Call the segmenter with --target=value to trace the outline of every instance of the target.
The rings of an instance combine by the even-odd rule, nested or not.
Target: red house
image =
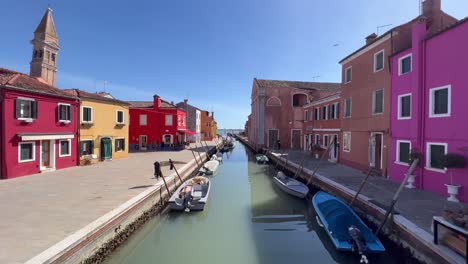
[[[78,134],[77,119],[78,99],[68,95],[59,89],[50,85],[43,79],[39,77],[32,77],[28,75],[6,69],[0,68],[0,99],[1,137],[0,178],[5,179],[52,170],[76,166],[78,161],[77,152],[77,142]]]
[[[154,95],[152,102],[130,102],[129,112],[130,116],[129,137],[129,143],[130,151],[141,150],[155,150],[161,148],[163,142],[165,146],[178,146],[186,141],[186,134],[192,134],[196,133],[186,129],[186,112],[180,109],[173,104],[163,100],[158,95]]]

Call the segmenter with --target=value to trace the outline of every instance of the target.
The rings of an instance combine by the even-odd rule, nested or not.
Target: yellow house
[[[129,116],[128,103],[116,99],[105,93],[90,93],[77,89],[71,89],[65,91],[80,98],[79,121],[79,146],[80,164],[83,165],[96,163],[100,161],[124,158],[128,156],[128,140]]]

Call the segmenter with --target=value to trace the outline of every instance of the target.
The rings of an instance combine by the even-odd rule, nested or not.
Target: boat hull
[[[189,185],[191,180],[188,180],[180,185],[174,193],[169,200],[169,209],[175,211],[182,211],[186,209],[187,208],[184,204],[182,199],[179,198],[179,195],[182,189]],[[195,198],[190,202],[190,206],[188,208],[192,211],[197,211],[204,210],[205,206],[207,203],[209,197],[211,186],[211,182],[208,180],[207,188],[205,194],[205,195],[200,198]]]
[[[293,196],[300,198],[305,198],[307,195],[309,191],[307,186],[302,183],[291,178],[289,179],[295,181],[299,184],[294,186],[302,186],[299,188],[292,188],[287,186],[282,180],[277,177],[274,177],[273,180],[276,185],[282,190],[287,193]]]

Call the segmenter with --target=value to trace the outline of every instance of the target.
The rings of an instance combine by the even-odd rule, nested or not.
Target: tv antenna
[[[377,35],[379,35],[379,29],[387,27],[393,25],[391,24],[385,24],[387,25],[383,25],[377,26]]]

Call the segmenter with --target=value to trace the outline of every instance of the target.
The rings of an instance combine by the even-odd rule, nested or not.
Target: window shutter
[[[340,118],[339,113],[340,115],[340,105],[338,102],[336,105],[336,115],[338,120]]]
[[[34,119],[37,119],[38,115],[38,112],[37,101],[32,101],[31,104],[32,109],[31,109],[32,111],[32,115],[30,116]]]
[[[81,141],[79,143],[79,155],[80,157],[83,156],[83,147],[84,143],[85,142]]]
[[[67,117],[68,119],[67,120],[71,121],[72,119],[71,106],[67,106],[68,110],[67,113]]]
[[[90,142],[90,154],[94,154],[94,140],[93,140],[91,141]]]
[[[21,100],[19,99],[15,99],[15,113],[16,111],[15,117],[17,118],[21,118],[20,104]]]

